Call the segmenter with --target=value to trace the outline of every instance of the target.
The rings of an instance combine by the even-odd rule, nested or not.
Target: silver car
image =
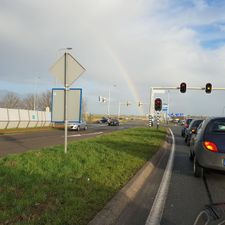
[[[196,136],[191,141],[190,155],[190,159],[194,159],[193,168],[195,177],[201,177],[205,169],[211,169],[216,170],[225,171],[225,117],[216,117],[214,118],[210,118],[204,121],[198,130]]]
[[[82,121],[78,122],[71,123],[68,125],[68,129],[71,130],[78,130],[76,131],[82,130],[80,129],[87,130],[88,129],[86,121]]]

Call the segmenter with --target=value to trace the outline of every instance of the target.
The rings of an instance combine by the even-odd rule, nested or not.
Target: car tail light
[[[205,148],[210,151],[214,152],[218,152],[218,149],[215,143],[208,141],[206,141],[203,143]]]

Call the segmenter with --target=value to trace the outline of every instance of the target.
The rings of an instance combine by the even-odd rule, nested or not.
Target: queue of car
[[[189,128],[185,128],[185,135],[184,135],[186,143],[190,146],[189,153],[189,157],[193,162],[193,172],[196,177],[202,177],[206,170],[212,170],[221,171],[225,172],[225,117],[213,117],[203,120],[194,120],[189,124]]]

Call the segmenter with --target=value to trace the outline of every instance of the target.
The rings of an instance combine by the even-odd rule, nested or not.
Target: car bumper
[[[211,152],[207,150],[203,149],[201,149],[201,151],[196,152],[196,158],[198,162],[202,167],[216,170],[225,171],[225,153],[217,153]]]

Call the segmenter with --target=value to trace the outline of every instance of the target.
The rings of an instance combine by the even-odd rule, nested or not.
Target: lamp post
[[[37,96],[37,91],[38,87],[37,89],[38,84],[38,80],[40,80],[40,77],[39,76],[35,78],[35,92],[33,98],[33,110],[35,111],[37,107],[36,108]]]
[[[110,116],[110,110],[111,96],[111,87],[109,87],[108,96],[108,105],[107,112],[109,118]],[[114,84],[113,87],[116,87],[116,84]]]

